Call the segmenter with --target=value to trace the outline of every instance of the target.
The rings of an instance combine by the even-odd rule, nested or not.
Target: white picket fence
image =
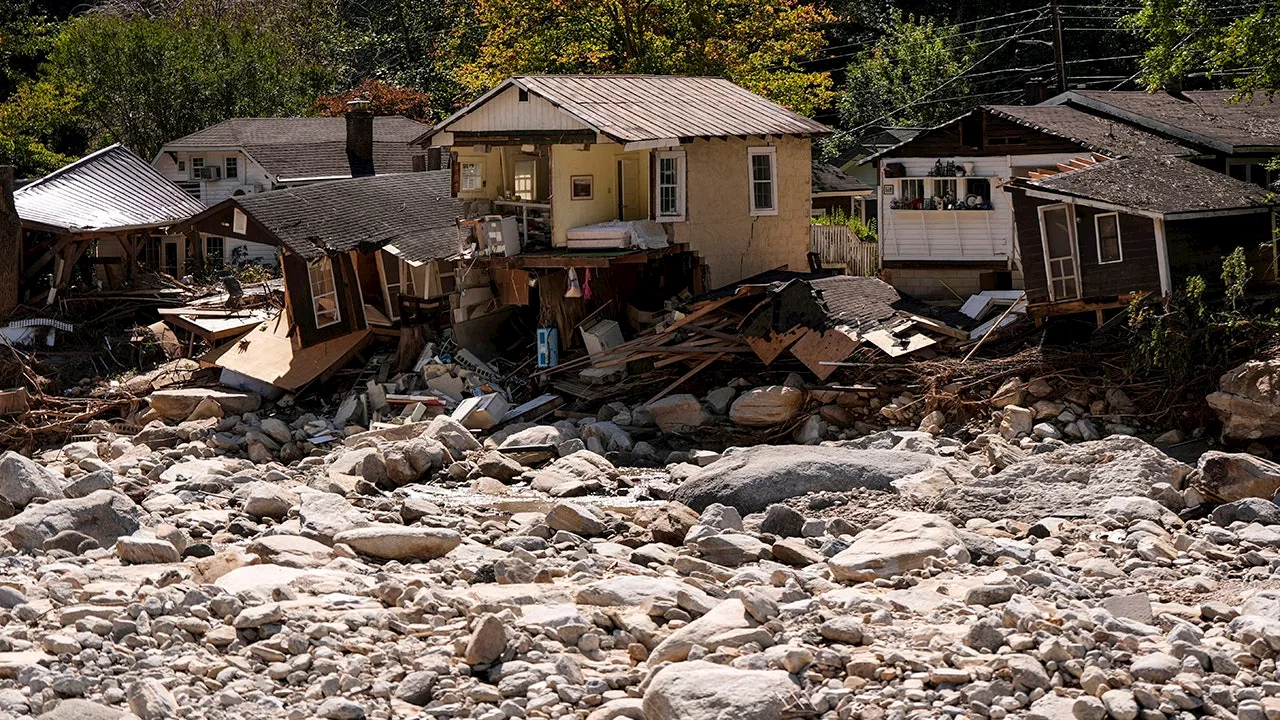
[[[877,276],[881,270],[877,243],[861,241],[847,226],[829,226],[811,225],[809,252],[819,254],[823,267],[844,267],[849,275],[864,276]]]

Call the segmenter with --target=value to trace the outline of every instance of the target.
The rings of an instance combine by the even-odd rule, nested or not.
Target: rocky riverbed
[[[1280,719],[1280,581],[1280,508],[1270,500],[1280,483],[1280,467],[1250,455],[1211,453],[1195,468],[1123,434],[1071,446],[1042,434],[991,431],[965,443],[921,431],[894,431],[814,446],[767,446],[686,454],[658,471],[618,468],[583,441],[612,431],[588,420],[518,429],[510,446],[553,446],[557,451],[503,452],[447,419],[352,435],[328,448],[309,446],[316,418],[287,421],[248,412],[210,421],[195,419],[133,438],[105,435],[29,458],[9,452],[0,462],[0,717],[99,720],[182,718],[396,718],[722,720],[963,718]],[[277,451],[248,455],[236,435]]]

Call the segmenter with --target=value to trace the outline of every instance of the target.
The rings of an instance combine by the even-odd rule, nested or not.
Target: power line
[[[813,54],[802,60],[797,61],[793,64],[804,65],[816,62],[826,62],[854,57],[860,54],[860,50],[877,46],[884,36],[875,40],[865,41],[821,48]],[[945,33],[945,39],[949,40],[1016,26],[1024,24],[1019,22],[1015,22],[958,33]],[[836,54],[823,57],[819,57],[819,53],[848,48],[854,48],[859,51]],[[1001,42],[1009,38],[1001,37],[969,44],[975,47]],[[900,47],[919,47],[930,44],[930,40],[916,43],[907,43]],[[1017,37],[1027,37],[1047,31],[1047,28],[1028,33]],[[943,32],[954,27],[938,25],[933,27],[938,31]],[[778,69],[788,66],[784,64],[769,67],[764,69]],[[957,50],[961,45],[949,46],[949,50]]]

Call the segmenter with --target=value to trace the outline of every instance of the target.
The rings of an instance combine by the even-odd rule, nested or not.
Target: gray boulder
[[[1192,480],[1192,484],[1207,496],[1221,502],[1228,503],[1247,498],[1272,498],[1280,489],[1280,464],[1246,453],[1232,453],[1217,451],[1207,451],[1199,458],[1197,468],[1199,472]]]
[[[700,511],[713,503],[729,504],[744,513],[758,512],[792,497],[820,491],[844,491],[859,488],[889,491],[894,480],[923,470],[938,462],[937,458],[917,453],[881,450],[861,450],[824,446],[762,446],[729,451],[719,460],[695,471],[676,489],[673,499]]]
[[[111,546],[119,537],[131,534],[138,530],[140,510],[136,504],[123,494],[109,490],[98,490],[83,498],[56,500],[48,503],[30,506],[17,516],[0,522],[0,535],[21,551],[40,551],[45,541],[65,531],[73,530],[94,539],[103,547]]]
[[[1260,498],[1247,498],[1222,505],[1214,509],[1211,515],[1213,522],[1221,526],[1228,526],[1237,521],[1248,523],[1256,522],[1265,525],[1280,525],[1280,506],[1276,505],[1273,501]]]
[[[950,511],[962,518],[1005,518],[1034,521],[1047,517],[1099,517],[1109,498],[1127,496],[1146,496],[1153,484],[1165,482],[1179,489],[1193,469],[1143,441],[1129,436],[1113,436],[1102,440],[1086,442],[1031,456],[991,475],[942,492],[939,502],[941,509]]]
[[[334,542],[334,536],[341,532],[371,525],[370,519],[339,495],[316,491],[308,491],[301,494],[301,501],[299,511],[302,533],[306,537],[330,544]]]
[[[54,500],[64,498],[62,484],[57,476],[32,460],[13,451],[6,451],[0,457],[0,497],[4,498],[18,510],[24,508],[33,500],[39,498]]]
[[[1223,424],[1222,438],[1231,441],[1249,441],[1280,436],[1280,359],[1251,360],[1225,373],[1219,380],[1219,390],[1207,396],[1206,401],[1219,416]]]
[[[742,670],[704,661],[674,663],[658,671],[653,677],[643,697],[644,716],[649,720],[780,720],[785,710],[794,705],[800,690],[785,671]]]

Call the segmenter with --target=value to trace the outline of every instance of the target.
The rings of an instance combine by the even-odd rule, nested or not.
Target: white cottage
[[[1065,106],[984,106],[867,158],[877,169],[881,258],[890,282],[897,288],[920,298],[955,299],[986,289],[1015,289],[1023,287],[1012,206],[1000,187],[1013,178],[1093,152],[1115,158],[1189,153],[1182,146],[1129,126]]]

